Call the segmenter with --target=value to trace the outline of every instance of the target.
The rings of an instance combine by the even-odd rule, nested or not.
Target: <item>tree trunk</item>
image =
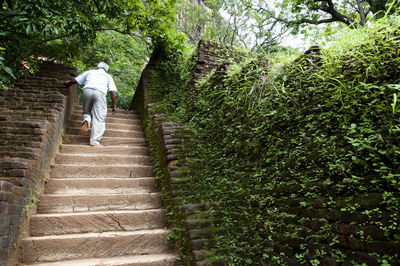
[[[357,0],[358,9],[360,17],[360,22],[361,26],[365,26],[366,22],[366,16],[364,7],[361,2],[361,0]]]

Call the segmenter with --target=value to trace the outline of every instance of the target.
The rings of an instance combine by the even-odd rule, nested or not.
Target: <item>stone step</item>
[[[127,178],[144,177],[148,177],[153,176],[153,167],[149,166],[143,166],[135,164],[129,165],[113,165],[101,166],[85,165],[63,164],[56,164],[52,169],[51,174],[50,174],[52,178]]]
[[[111,108],[107,113],[107,117],[117,118],[130,119],[140,119],[140,117],[138,114],[130,112],[118,112],[118,109],[117,112],[118,113],[112,114]],[[73,115],[79,115],[81,118],[83,113],[82,110],[75,110],[73,113]]]
[[[111,116],[107,116],[106,119],[106,124],[109,123],[125,124],[132,125],[141,125],[141,122],[139,118],[135,119],[131,118],[125,119],[127,118],[119,118]],[[70,118],[70,121],[78,122],[82,122],[82,115],[72,114]]]
[[[106,131],[107,129],[120,130],[128,130],[139,131],[143,131],[142,125],[138,124],[140,123],[130,124],[125,124],[111,123],[107,123],[106,126]],[[82,120],[75,120],[69,122],[69,127],[80,128],[82,124]]]
[[[139,113],[135,110],[128,110],[130,111],[119,109],[117,107],[117,113],[130,114],[137,114]],[[75,111],[81,111],[83,110],[83,106],[79,105],[74,107]],[[111,113],[112,111],[112,109],[111,108],[107,108],[107,113]]]
[[[133,210],[156,209],[162,207],[158,193],[133,193],[131,194],[123,194],[77,195],[60,195],[42,194],[38,205],[37,212],[38,214],[53,213],[64,213],[75,212],[96,211],[119,210]]]
[[[144,143],[139,144],[133,144],[120,146],[114,145],[116,146],[93,146],[85,145],[63,144],[60,149],[60,152],[64,154],[85,154],[100,155],[105,153],[115,155],[149,155],[149,151],[147,147]]]
[[[60,266],[62,263],[62,266],[102,266],[106,265],[121,266],[177,266],[178,264],[175,254],[154,254],[152,255],[128,256],[121,257],[105,258],[97,258],[81,260],[77,260],[63,261],[60,265],[60,262],[56,262],[33,264],[36,266]],[[27,264],[22,264],[19,266],[24,266]]]
[[[69,154],[59,153],[56,158],[56,164],[64,164],[87,165],[124,165],[139,164],[145,166],[151,166],[151,161],[149,156],[131,155],[104,155],[82,154]]]
[[[70,179],[49,179],[45,188],[45,194],[68,195],[98,195],[103,194],[146,193],[155,192],[155,177],[146,177],[144,178],[104,178],[98,179],[94,178],[84,179],[78,179],[74,178]]]
[[[106,137],[129,137],[140,138],[144,138],[144,134],[142,130],[138,131],[130,130],[122,130],[114,129],[110,127],[106,127],[106,129],[103,136]],[[70,127],[66,130],[66,134],[75,135],[81,135],[81,128],[79,127]],[[90,136],[91,132],[91,128],[87,134],[87,136]]]
[[[106,146],[111,145],[121,145],[140,144],[145,144],[146,142],[145,138],[125,137],[103,137],[101,140],[101,144]],[[64,143],[67,144],[81,144],[79,145],[89,144],[90,135],[71,135],[67,134],[64,139]]]
[[[152,210],[140,210],[95,212],[73,213],[41,214],[31,215],[29,229],[30,236],[60,235],[65,234],[99,233],[113,231],[130,231],[154,229],[164,228],[165,224],[165,212],[161,209],[156,209]]]
[[[45,262],[50,262],[66,260],[96,258],[103,257],[137,255],[160,254],[171,252],[167,239],[170,231],[162,229],[155,229],[151,230],[145,230],[130,232],[115,232],[93,233],[65,235],[57,235],[34,237],[28,237],[22,240],[20,246],[20,262],[24,263]]]

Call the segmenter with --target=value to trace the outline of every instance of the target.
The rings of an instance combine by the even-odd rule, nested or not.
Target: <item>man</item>
[[[77,77],[63,83],[67,86],[78,83],[80,85],[84,84],[83,93],[83,118],[81,130],[81,134],[87,134],[90,125],[92,125],[92,130],[90,140],[90,146],[99,146],[100,142],[105,130],[105,122],[107,111],[107,106],[106,95],[108,90],[110,93],[112,104],[112,113],[116,114],[116,100],[115,93],[117,90],[112,77],[107,73],[109,68],[107,64],[101,61],[97,66],[98,70],[90,70],[83,73]],[[91,113],[93,114],[93,118],[91,117]]]

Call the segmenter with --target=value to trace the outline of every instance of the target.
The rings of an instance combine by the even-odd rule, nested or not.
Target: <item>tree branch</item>
[[[336,22],[338,21],[333,18],[329,18],[331,19],[323,19],[316,21],[308,19],[303,19],[295,21],[291,21],[288,23],[293,24],[303,24],[305,23],[314,25],[318,25],[326,23]]]
[[[342,14],[337,11],[332,0],[323,0],[321,4],[320,10],[327,13],[331,15],[331,19],[332,19],[335,21],[344,23],[347,25],[351,25],[354,21],[349,17]]]
[[[349,17],[337,12],[332,1],[333,0],[317,0],[315,1],[321,2],[321,6],[319,10],[320,10],[331,15],[331,18],[325,19],[315,20],[304,18],[305,19],[295,20],[291,20],[280,18],[274,15],[270,10],[261,7],[260,6],[259,11],[263,11],[267,13],[274,19],[284,24],[289,27],[292,25],[308,24],[317,25],[328,23],[337,22],[341,22],[346,24],[347,25],[351,25],[354,21]]]
[[[39,41],[36,42],[32,44],[32,47],[36,47],[38,45],[49,42],[51,41],[60,39],[73,36],[79,34],[78,30],[77,32],[73,32],[57,36],[55,36],[51,38]],[[132,37],[144,37],[140,35],[139,34],[120,30],[115,28],[94,28],[93,31],[114,31],[119,33],[128,35]],[[146,43],[148,43],[147,39],[146,41],[145,39]]]
[[[55,40],[64,38],[68,37],[73,36],[79,33],[80,32],[74,32],[70,33],[57,36],[55,36],[51,38],[43,40],[38,41],[33,43],[33,44],[30,46],[35,47],[41,44]]]
[[[113,31],[123,34],[128,35],[132,37],[144,37],[139,34],[134,32],[127,31],[123,31],[116,28],[95,28],[92,30],[97,31]]]

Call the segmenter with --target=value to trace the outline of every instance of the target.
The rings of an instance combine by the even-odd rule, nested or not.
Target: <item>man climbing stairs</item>
[[[82,107],[77,107],[66,132],[65,139],[51,172],[51,176],[39,201],[36,214],[30,218],[28,237],[21,240],[19,250],[19,260],[22,265],[144,265],[177,265],[176,257],[168,243],[169,230],[165,228],[165,211],[161,209],[159,196],[155,189],[155,183],[149,156],[139,118],[134,112],[120,111],[113,116],[109,110],[106,122],[106,130],[100,146],[89,146],[89,134],[84,136],[80,135]]]

